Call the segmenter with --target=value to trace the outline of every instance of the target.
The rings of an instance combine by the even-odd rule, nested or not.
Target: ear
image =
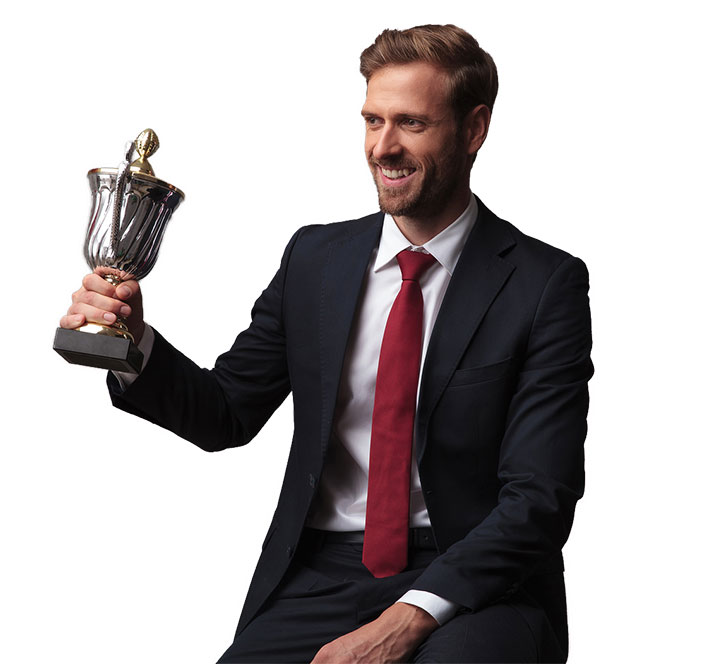
[[[468,112],[464,119],[464,134],[467,139],[467,152],[474,155],[481,147],[487,136],[491,117],[491,112],[487,105],[482,104],[477,106]]]

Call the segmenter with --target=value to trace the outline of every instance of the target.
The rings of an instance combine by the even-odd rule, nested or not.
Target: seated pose
[[[210,370],[199,368],[144,322],[139,285],[133,280],[114,287],[95,274],[86,276],[61,324],[68,329],[125,315],[146,359],[140,375],[110,374],[108,380],[113,405],[170,430],[208,451],[248,444],[290,392],[294,401],[294,433],[282,490],[243,609],[235,638],[219,662],[566,662],[568,645],[562,553],[582,490],[591,342],[587,271],[581,260],[528,236],[492,213],[469,189],[471,167],[487,135],[499,81],[493,60],[467,32],[450,25],[384,31],[362,54],[360,69],[368,85],[362,112],[366,125],[365,154],[378,191],[380,212],[356,220],[300,228],[288,244],[277,273],[254,305],[251,324]],[[327,155],[317,158],[316,168],[327,168]]]

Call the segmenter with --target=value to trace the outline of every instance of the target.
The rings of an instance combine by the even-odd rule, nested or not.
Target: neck
[[[437,214],[423,216],[417,215],[392,217],[399,229],[409,242],[416,246],[421,246],[440,233],[455,221],[464,211],[469,203],[471,193],[468,187],[455,197]]]

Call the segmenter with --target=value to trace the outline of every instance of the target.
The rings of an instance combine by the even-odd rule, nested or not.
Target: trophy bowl
[[[159,147],[159,141],[154,131],[147,129],[126,147],[125,160],[116,168],[95,168],[88,172],[92,203],[84,247],[84,254],[89,268],[116,286],[128,279],[140,280],[148,274],[154,266],[167,225],[174,211],[184,199],[183,191],[156,177],[148,159]],[[141,369],[143,358],[124,320],[120,317],[111,325],[89,323],[76,330],[57,329],[53,348],[68,361],[75,364],[136,373]],[[140,156],[131,162],[135,151]]]

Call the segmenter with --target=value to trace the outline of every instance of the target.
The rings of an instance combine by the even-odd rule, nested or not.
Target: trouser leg
[[[322,645],[356,628],[356,606],[353,583],[329,579],[301,564],[291,566],[283,583],[270,601],[236,638],[234,642],[221,658],[218,664],[241,662],[310,662]]]
[[[435,556],[435,552],[422,550],[411,553],[409,570],[393,577],[376,580],[361,563],[362,546],[353,544],[334,544],[316,550],[303,548],[277,590],[259,613],[236,638],[218,664],[234,662],[309,662],[323,645],[373,620],[405,593]],[[504,662],[566,662],[564,642],[557,638],[547,612],[526,589],[521,589],[508,600],[471,613],[461,613],[436,630],[415,652],[412,662]],[[551,587],[563,597],[562,575]]]
[[[561,663],[566,661],[566,655],[544,610],[525,590],[521,589],[508,599],[475,612],[460,613],[431,634],[413,655],[412,661],[418,663],[470,663],[477,664],[490,663],[494,664],[523,663]]]
[[[434,552],[421,550],[411,554],[409,569],[401,574],[384,579],[375,579],[361,563],[362,544],[331,544],[315,550],[310,547],[300,548],[297,558],[268,602],[236,638],[234,642],[219,660],[218,664],[242,662],[309,662],[322,646],[374,619],[405,592],[424,568],[436,556]]]

